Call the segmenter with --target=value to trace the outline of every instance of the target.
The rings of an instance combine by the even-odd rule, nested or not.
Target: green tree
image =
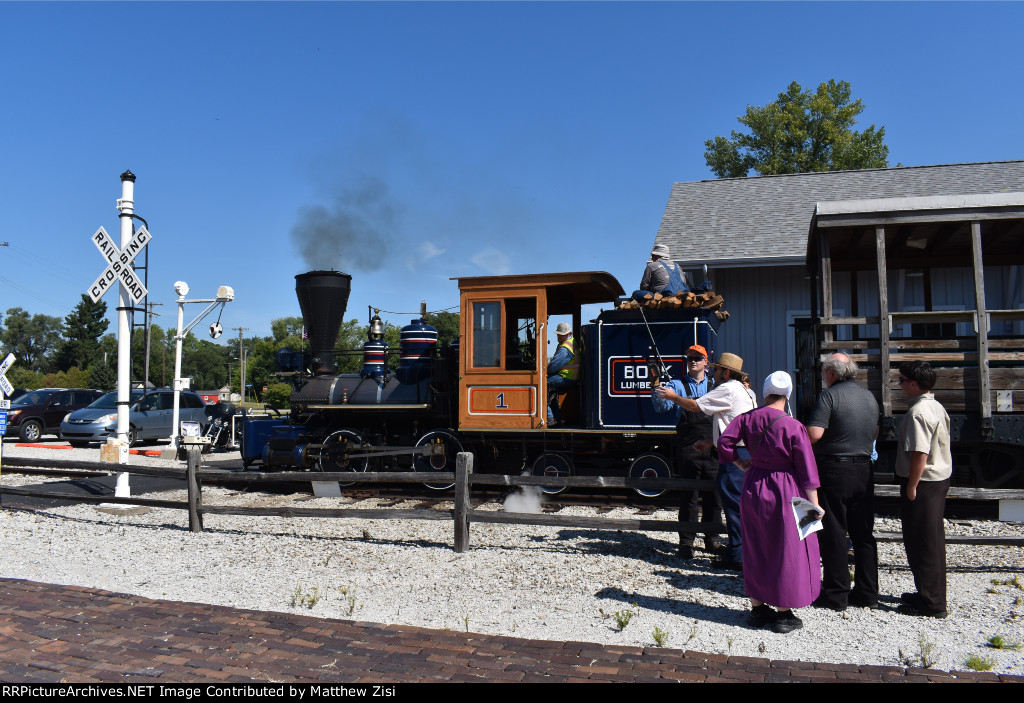
[[[443,312],[438,313],[427,313],[424,319],[426,323],[436,328],[438,332],[438,350],[442,351],[456,339],[460,334],[459,328],[460,322],[460,313]]]
[[[271,321],[271,328],[274,341],[279,342],[284,340],[289,337],[295,337],[301,339],[301,335],[304,328],[303,318],[300,316],[277,318]]]
[[[749,129],[749,133],[732,132],[729,138],[718,136],[705,142],[707,166],[720,178],[747,177],[751,171],[759,175],[769,175],[888,167],[888,148],[884,142],[885,129],[872,126],[858,133],[852,129],[864,108],[860,99],[851,102],[852,92],[849,82],[832,80],[820,84],[815,92],[801,87],[797,82],[791,83],[786,92],[780,93],[776,101],[762,107],[748,105],[745,115],[738,118],[739,122]]]
[[[206,340],[200,340],[190,332],[182,341],[182,353],[181,368],[182,377],[192,377],[191,386],[193,390],[211,390],[218,389],[225,385],[228,379],[228,365],[229,355],[226,347]],[[169,375],[173,376],[172,370]]]
[[[96,357],[99,350],[99,340],[109,325],[105,318],[107,305],[101,301],[94,303],[83,293],[80,302],[65,319],[63,333],[64,338],[57,353],[57,367],[65,371],[73,367],[84,369],[88,367]]]
[[[60,332],[62,323],[58,317],[39,314],[30,315],[19,307],[7,309],[3,319],[3,327],[0,331],[0,341],[7,352],[12,352],[16,355],[18,364],[32,371],[47,372],[52,368],[52,354],[61,342]]]
[[[116,389],[117,377],[117,371],[113,364],[105,362],[100,358],[93,363],[88,372],[88,384],[90,388],[106,391],[111,391]]]

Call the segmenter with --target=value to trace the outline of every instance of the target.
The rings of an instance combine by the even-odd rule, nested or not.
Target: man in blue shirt
[[[672,395],[660,394],[652,390],[652,401],[657,412],[665,412],[675,409],[677,418],[675,454],[674,458],[676,475],[681,478],[692,479],[713,480],[717,474],[718,464],[711,450],[697,451],[693,445],[699,441],[712,439],[712,418],[702,412],[693,412],[686,410],[673,401],[671,397],[687,397],[695,399],[706,394],[710,388],[707,373],[707,353],[702,345],[693,345],[686,350],[687,373],[681,381],[673,379],[664,385],[672,391]],[[721,505],[717,492],[713,489],[701,490],[682,490],[679,514],[679,522],[699,522],[700,504],[703,504],[703,522],[721,522]],[[678,555],[685,560],[692,559],[695,533],[680,530]],[[705,549],[710,552],[720,551],[721,546],[718,535],[705,533]]]
[[[558,425],[561,421],[560,408],[557,399],[557,394],[564,393],[569,389],[578,385],[580,366],[580,360],[575,348],[570,326],[566,322],[561,322],[556,326],[557,349],[547,368],[548,378],[549,406],[548,417],[550,426]]]

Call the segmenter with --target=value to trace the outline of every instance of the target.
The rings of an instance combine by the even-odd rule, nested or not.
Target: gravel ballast
[[[3,541],[2,576],[136,594],[152,598],[301,613],[307,615],[555,640],[652,647],[656,630],[666,633],[665,646],[706,652],[784,660],[851,663],[862,665],[930,666],[944,670],[964,670],[970,656],[990,660],[993,672],[1024,674],[1024,650],[985,646],[995,634],[1012,643],[1024,643],[1024,548],[948,545],[949,619],[912,618],[895,612],[900,592],[915,590],[901,543],[879,543],[882,609],[850,608],[844,613],[808,608],[797,610],[805,628],[786,635],[749,628],[741,574],[712,569],[708,554],[684,563],[675,556],[676,534],[473,523],[469,552],[455,554],[451,521],[290,518],[206,515],[204,533],[190,533],[186,511],[166,509],[115,511],[83,504],[0,512]],[[204,486],[205,505],[293,505],[308,508],[340,507],[339,499],[273,495]],[[947,534],[1022,535],[1022,525],[975,520],[946,520]],[[4,443],[4,456],[98,460],[98,450],[50,450]],[[561,514],[637,518],[636,509],[570,507]],[[4,469],[0,483],[13,487],[62,480],[17,475]],[[345,508],[377,508],[394,500],[368,499],[345,503]],[[876,517],[876,532],[899,532],[899,520]],[[144,496],[185,501],[184,490]],[[644,519],[673,520],[674,512],[660,511]],[[421,501],[409,500],[393,507],[415,509]],[[132,462],[159,464],[163,460],[132,457]],[[482,510],[502,510],[496,502],[477,506]],[[449,502],[421,509],[451,509]]]

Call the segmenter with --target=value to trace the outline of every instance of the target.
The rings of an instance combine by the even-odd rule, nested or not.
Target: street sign
[[[132,263],[151,240],[151,236],[145,226],[137,230],[122,250],[117,247],[113,240],[101,226],[91,239],[109,265],[90,287],[88,293],[93,302],[97,302],[117,282],[122,282],[136,304],[141,303],[149,292],[132,268]]]
[[[16,360],[14,353],[9,353],[2,363],[0,361],[0,387],[3,391],[3,396],[9,397],[13,394],[14,390],[12,385],[5,376],[6,371],[11,367]]]

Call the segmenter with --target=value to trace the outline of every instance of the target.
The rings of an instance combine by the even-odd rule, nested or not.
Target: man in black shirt
[[[842,612],[849,604],[870,608],[878,607],[878,582],[877,549],[874,537],[873,481],[870,459],[878,430],[879,408],[873,394],[856,383],[857,365],[844,353],[831,354],[823,363],[822,376],[826,389],[820,395],[807,427],[815,452],[821,484],[819,499],[825,514],[819,540],[823,570],[822,590],[814,605]],[[847,553],[847,531],[853,545],[855,566],[854,587],[850,590]]]

